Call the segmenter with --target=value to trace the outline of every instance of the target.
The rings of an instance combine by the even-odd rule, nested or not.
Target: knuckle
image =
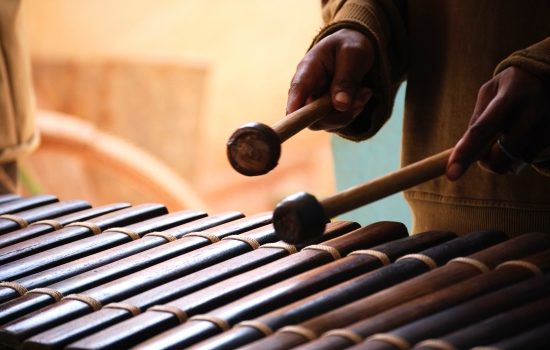
[[[470,139],[475,140],[483,140],[489,137],[490,133],[490,130],[478,120],[478,121],[474,122],[469,128],[467,132]]]

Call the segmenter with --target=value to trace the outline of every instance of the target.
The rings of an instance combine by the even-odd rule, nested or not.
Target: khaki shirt
[[[28,52],[24,44],[25,39],[22,31],[21,14],[21,0],[1,0],[0,5],[0,164],[14,161],[22,155],[31,152],[38,144],[39,138],[34,121],[34,99],[33,95]]]

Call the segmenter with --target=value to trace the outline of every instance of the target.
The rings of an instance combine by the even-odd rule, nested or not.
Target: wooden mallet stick
[[[270,171],[277,165],[281,150],[281,144],[294,135],[312,124],[326,115],[333,108],[332,105],[330,95],[325,95],[296,111],[288,115],[271,127],[261,123],[254,122],[243,125],[232,134],[227,143],[227,155],[230,163],[235,170],[244,175],[251,176],[263,175]]]
[[[278,237],[284,241],[293,244],[306,241],[323,234],[326,224],[331,218],[388,196],[437,177],[445,173],[446,165],[453,148],[408,165],[394,172],[362,184],[355,186],[319,201],[313,195],[303,192],[294,194],[282,200],[276,207],[273,214],[273,224]]]

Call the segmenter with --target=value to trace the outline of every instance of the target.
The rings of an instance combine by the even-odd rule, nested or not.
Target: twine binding
[[[117,227],[115,228],[111,228],[104,231],[104,233],[112,232],[117,233],[121,233],[126,235],[132,240],[136,240],[141,238],[139,234],[137,232],[127,228],[123,227]]]
[[[26,287],[19,283],[17,282],[4,281],[0,282],[0,287],[10,288],[11,289],[18,293],[21,296],[27,293],[28,291]]]
[[[69,224],[68,223],[67,227],[73,226],[82,227],[88,228],[94,235],[96,235],[100,234],[102,230],[101,229],[97,224],[90,222],[74,222]]]
[[[111,304],[107,304],[104,308],[121,309],[127,311],[133,315],[134,316],[138,316],[141,312],[140,308],[132,304],[126,303],[109,303]]]
[[[391,259],[384,253],[373,249],[365,249],[363,250],[358,250],[351,252],[353,253],[348,254],[348,256],[353,255],[365,255],[372,256],[378,259],[383,265],[384,266],[388,265],[391,263]]]
[[[63,294],[59,291],[52,288],[36,288],[27,292],[27,294],[43,294],[48,295],[52,298],[57,302],[63,299]]]
[[[82,302],[86,304],[95,311],[99,310],[103,307],[102,306],[101,302],[87,295],[83,294],[73,294],[66,296],[61,300],[76,300]]]
[[[486,265],[480,261],[472,258],[466,257],[458,257],[449,261],[448,264],[451,263],[455,262],[462,263],[472,266],[479,270],[481,273],[485,273],[490,271],[490,268]]]
[[[205,232],[193,232],[185,235],[187,237],[193,237],[193,236],[207,239],[208,240],[212,243],[215,243],[221,240],[220,239],[218,236]]]
[[[7,214],[2,214],[4,215],[0,215],[0,219],[5,219],[16,223],[20,228],[24,228],[28,226],[30,224],[23,218],[15,215]]]
[[[206,321],[212,323],[222,330],[225,331],[229,330],[231,328],[230,324],[226,321],[217,317],[210,315],[205,314],[201,315],[195,315],[188,320],[193,321]]]
[[[422,254],[407,254],[397,259],[396,261],[398,261],[406,259],[415,259],[420,261],[427,265],[430,270],[432,270],[438,267],[437,263],[430,257],[426,255]]]
[[[286,326],[282,328],[279,332],[285,333],[291,333],[296,334],[308,340],[309,341],[315,340],[317,338],[317,334],[311,330],[299,325],[293,325],[289,326]]]
[[[322,337],[337,336],[344,338],[355,344],[357,344],[361,343],[364,339],[361,335],[348,329],[333,329],[323,334]]]
[[[302,249],[305,250],[314,250],[327,252],[331,255],[334,260],[337,260],[341,258],[341,255],[339,251],[335,248],[331,246],[319,244],[315,245],[311,245],[304,248]]]
[[[177,240],[177,239],[174,235],[164,232],[152,232],[147,234],[143,237],[151,236],[164,238],[167,242],[169,242]]]
[[[188,317],[187,313],[183,310],[177,307],[170,305],[155,305],[148,309],[148,311],[155,311],[169,313],[173,315],[177,318],[180,323],[184,323],[188,318]]]
[[[58,230],[62,228],[63,228],[63,226],[60,222],[55,220],[50,219],[48,220],[40,220],[32,223],[29,225],[38,225],[43,224],[51,226],[54,230]]]
[[[371,340],[374,341],[379,341],[387,343],[392,345],[400,349],[401,350],[407,350],[411,347],[408,341],[401,337],[388,333],[380,333],[372,335],[368,339],[367,337],[367,341]]]
[[[248,327],[253,328],[257,330],[266,336],[268,336],[274,333],[272,329],[267,325],[266,324],[259,321],[251,320],[247,320],[249,321],[243,321],[237,324],[236,327]]]
[[[254,250],[259,248],[260,246],[259,242],[256,240],[250,237],[237,235],[232,235],[224,238],[222,239],[225,240],[235,240],[243,242],[248,244]]]

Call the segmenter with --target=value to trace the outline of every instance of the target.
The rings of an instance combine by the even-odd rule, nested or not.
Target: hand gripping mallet
[[[323,117],[333,109],[330,95],[326,95],[295,111],[288,115],[275,124],[272,128],[264,124],[254,122],[243,125],[232,134],[227,143],[227,155],[230,163],[235,170],[243,175],[254,176],[266,174],[276,166],[281,152],[281,144],[288,139],[300,131],[304,129]]]
[[[302,192],[287,197],[277,204],[273,214],[273,224],[277,235],[281,240],[293,244],[306,241],[323,234],[326,224],[331,218],[383,198],[442,175],[445,173],[446,165],[453,148],[408,165],[396,171],[359,185],[355,186],[319,201],[312,195]]]

